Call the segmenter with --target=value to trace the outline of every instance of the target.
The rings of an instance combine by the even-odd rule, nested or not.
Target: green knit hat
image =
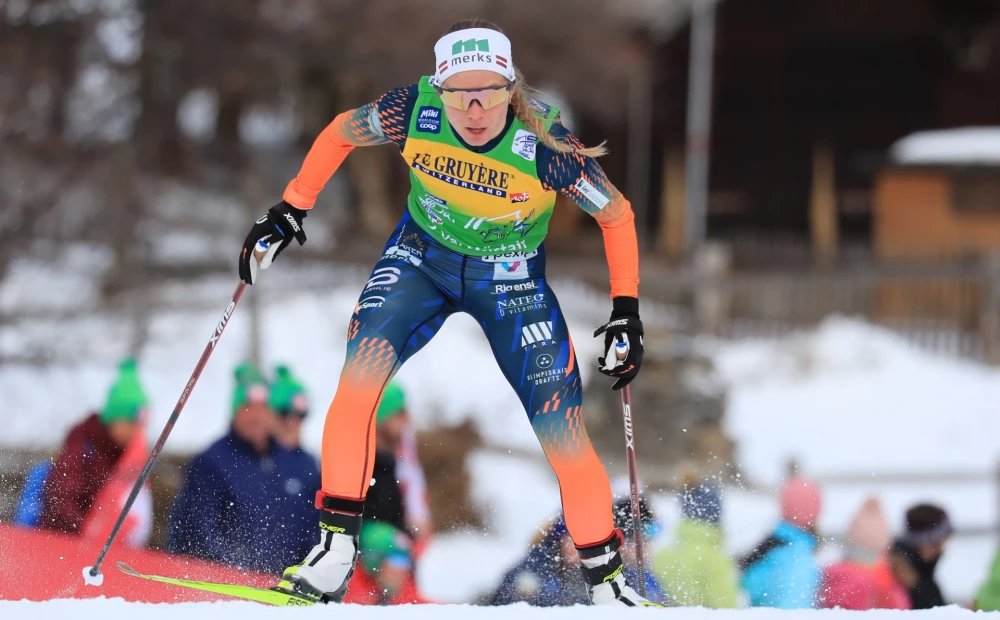
[[[232,400],[232,411],[233,415],[248,404],[254,402],[268,403],[268,385],[266,380],[255,365],[249,362],[245,362],[237,367],[234,374],[236,380],[236,384]]]
[[[137,361],[133,358],[127,358],[121,362],[118,377],[109,392],[105,407],[99,415],[100,422],[107,425],[120,420],[136,421],[140,413],[148,404],[148,398],[139,381],[137,369]]]
[[[404,392],[397,382],[391,381],[384,390],[382,397],[376,416],[376,425],[380,425],[404,411],[406,407]]]
[[[290,369],[285,366],[277,366],[275,370],[276,377],[271,387],[269,405],[275,413],[282,416],[292,414],[304,417],[308,414],[309,404],[305,388],[291,373]]]
[[[370,572],[376,572],[387,561],[406,568],[412,567],[411,540],[406,534],[390,524],[371,520],[363,525],[360,535],[359,543],[361,558],[366,569]]]

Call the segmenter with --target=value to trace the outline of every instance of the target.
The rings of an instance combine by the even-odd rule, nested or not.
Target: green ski
[[[152,581],[174,585],[187,588],[216,593],[240,599],[268,604],[276,606],[310,606],[317,602],[307,598],[274,590],[241,585],[207,582],[203,582],[152,575],[142,574],[132,568],[124,562],[117,562],[117,568],[122,572],[128,575]]]

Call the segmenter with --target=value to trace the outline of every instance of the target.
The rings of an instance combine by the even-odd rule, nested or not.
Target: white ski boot
[[[347,514],[320,509],[320,541],[310,552],[301,564],[287,568],[283,573],[282,580],[275,589],[310,599],[319,602],[340,602],[346,594],[348,583],[354,572],[358,556],[358,541],[362,520],[361,514]]]
[[[577,549],[591,601],[595,605],[609,605],[655,607],[662,607],[642,597],[628,584],[623,573],[623,564],[619,550],[623,541],[621,532],[617,529],[614,535],[609,541],[598,545]]]

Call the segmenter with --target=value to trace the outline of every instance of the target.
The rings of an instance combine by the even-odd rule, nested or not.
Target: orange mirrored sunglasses
[[[484,109],[490,109],[496,106],[509,102],[514,82],[510,82],[505,85],[491,88],[471,90],[459,89],[448,89],[435,87],[444,105],[464,111],[471,106],[473,101],[477,101]]]

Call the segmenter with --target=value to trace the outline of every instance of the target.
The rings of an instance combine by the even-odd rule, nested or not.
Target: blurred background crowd
[[[647,357],[632,396],[642,489],[648,593],[669,605],[884,608],[921,608],[949,603],[1000,609],[1000,447],[995,404],[1000,398],[1000,55],[1000,4],[995,0],[463,0],[260,0],[256,1],[0,0],[0,394],[0,534],[6,559],[28,553],[42,532],[54,544],[100,548],[232,287],[245,224],[278,199],[315,136],[338,114],[431,72],[433,42],[452,22],[475,14],[495,21],[511,36],[516,63],[585,144],[609,143],[601,164],[633,205],[639,237]],[[296,248],[246,294],[127,522],[120,546],[269,576],[298,559],[309,545],[323,419],[343,361],[347,320],[371,266],[404,207],[408,177],[392,148],[356,149],[316,203],[307,245]],[[378,413],[378,453],[361,542],[364,561],[349,596],[371,604],[429,601],[558,605],[586,602],[574,554],[558,512],[558,487],[475,322],[457,315],[391,386]],[[547,240],[549,270],[582,361],[597,357],[588,334],[607,318],[607,274],[599,229],[585,214],[560,201]],[[584,373],[587,428],[618,489],[618,526],[629,531],[620,402],[587,362]],[[279,337],[290,319],[304,336],[293,343]]]

